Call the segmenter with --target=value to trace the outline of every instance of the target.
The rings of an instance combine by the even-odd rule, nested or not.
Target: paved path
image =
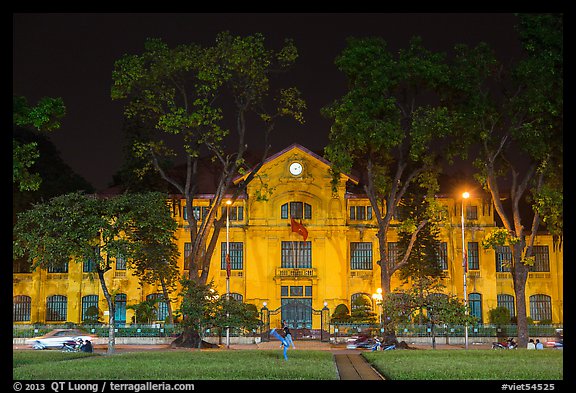
[[[341,354],[334,354],[334,357],[339,374],[340,380],[382,380],[384,379],[366,360],[360,353],[343,353]]]
[[[341,380],[382,380],[384,379],[367,361],[361,354],[362,350],[346,349],[344,345],[338,346],[316,340],[312,341],[295,341],[296,350],[328,350],[332,351],[337,368],[339,376]],[[278,349],[279,342],[275,339],[270,341],[257,344],[258,349]],[[293,350],[292,347],[289,351]]]

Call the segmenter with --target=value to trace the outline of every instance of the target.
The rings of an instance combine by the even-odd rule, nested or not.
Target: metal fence
[[[443,325],[417,324],[402,324],[397,327],[396,332],[396,336],[409,337],[429,337],[433,335],[437,337],[441,336],[450,337],[465,337],[465,325]],[[365,334],[370,336],[379,335],[384,332],[378,324],[360,324],[338,323],[330,323],[330,336],[337,337],[354,336],[360,334]],[[502,325],[480,324],[478,325],[468,325],[468,337],[517,337],[517,325]],[[557,335],[558,330],[564,329],[562,324],[546,325],[533,324],[528,326],[528,332],[530,336],[553,337]]]
[[[89,325],[68,323],[70,324],[59,324],[45,325],[41,324],[29,325],[18,324],[13,326],[13,338],[30,338],[40,336],[49,332],[55,329],[79,329],[88,333],[93,334],[99,337],[107,337],[109,334],[109,325],[101,324]],[[115,337],[177,337],[182,331],[182,326],[178,324],[158,324],[141,324],[119,325],[115,328]],[[237,336],[246,337],[256,335],[254,331],[248,332],[235,328],[230,328],[230,336]],[[207,329],[204,333],[204,337],[217,337],[226,333],[216,328]]]
[[[68,328],[73,329],[81,329],[89,333],[102,337],[108,336],[109,326],[104,324],[92,325],[71,324],[43,325],[38,324],[30,325],[13,325],[13,338],[30,338],[42,335],[54,329]],[[120,325],[115,328],[115,337],[176,337],[181,333],[182,327],[178,324],[132,324],[128,325]],[[433,335],[437,337],[465,337],[465,325],[430,325],[406,324],[397,326],[396,335],[404,337],[429,337]],[[375,335],[381,335],[382,331],[380,325],[372,324],[329,323],[329,332],[331,337],[348,337],[360,334]],[[499,325],[481,324],[481,325],[468,325],[468,337],[517,337],[517,325]],[[528,326],[529,336],[552,337],[557,336],[558,330],[563,328],[563,325],[544,325],[534,324]],[[238,337],[249,337],[259,335],[258,331],[247,331],[230,328],[230,335]],[[205,337],[218,337],[226,332],[212,328],[204,332]]]

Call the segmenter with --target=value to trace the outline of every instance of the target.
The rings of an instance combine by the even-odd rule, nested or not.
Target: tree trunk
[[[527,319],[526,296],[525,291],[529,268],[528,266],[521,262],[521,258],[524,241],[523,241],[514,246],[515,252],[513,253],[514,263],[511,270],[516,300],[517,322],[518,344],[520,348],[526,348],[529,338]]]
[[[98,269],[98,275],[104,295],[107,301],[109,313],[109,327],[108,342],[107,353],[112,355],[115,351],[115,304],[113,299],[109,292],[105,281],[104,276],[105,271],[99,268]]]
[[[170,325],[174,324],[173,314],[170,300],[168,291],[166,287],[165,280],[162,278],[160,278],[161,285],[165,302],[167,306],[168,316],[168,322]]]
[[[218,345],[209,343],[201,339],[199,333],[191,328],[187,328],[171,343],[171,347],[174,348],[180,347],[187,348],[218,348]]]

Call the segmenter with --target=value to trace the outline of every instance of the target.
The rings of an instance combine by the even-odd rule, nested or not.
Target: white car
[[[59,349],[62,348],[65,342],[76,342],[82,339],[83,341],[88,340],[94,343],[96,336],[87,334],[86,332],[76,329],[55,329],[44,335],[36,337],[26,340],[26,344],[30,345],[35,349],[46,349],[55,348]]]

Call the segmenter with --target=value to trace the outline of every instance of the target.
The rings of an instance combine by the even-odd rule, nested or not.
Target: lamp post
[[[226,255],[225,259],[226,263],[226,292],[227,296],[226,300],[227,304],[229,303],[230,291],[230,272],[231,268],[229,248],[229,229],[230,225],[229,214],[230,206],[232,202],[228,199],[226,202]],[[227,307],[227,312],[226,316],[227,320],[226,333],[226,344],[228,350],[229,348],[230,341],[229,328],[229,311]]]
[[[465,315],[468,316],[467,291],[467,270],[466,255],[465,238],[464,215],[464,201],[469,198],[470,194],[467,192],[462,193],[462,206],[461,217],[462,239],[462,255],[463,277],[463,286],[465,311]],[[465,322],[465,348],[468,349],[468,332],[467,319]]]
[[[379,316],[379,324],[381,328],[382,326],[382,301],[383,299],[382,290],[381,288],[377,288],[376,293],[373,294],[372,297],[375,301],[378,306]]]

